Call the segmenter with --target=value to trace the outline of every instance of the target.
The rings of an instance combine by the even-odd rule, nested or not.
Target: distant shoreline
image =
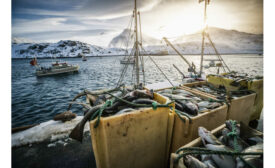
[[[261,56],[263,57],[263,53],[224,53],[220,55],[249,55],[249,54]],[[122,57],[126,55],[99,55],[97,56],[85,56],[88,57]],[[150,56],[179,56],[176,54],[167,55],[155,54],[150,54]],[[52,59],[53,57],[36,57],[39,59]],[[82,58],[77,56],[76,56],[74,57],[54,57],[56,58]],[[187,56],[189,55],[194,56],[201,55],[199,54],[181,54]],[[32,57],[28,57],[30,58],[11,58],[14,59],[32,59]],[[213,56],[216,54],[203,54],[206,55],[213,55]],[[143,56],[147,56],[149,55],[145,55]]]

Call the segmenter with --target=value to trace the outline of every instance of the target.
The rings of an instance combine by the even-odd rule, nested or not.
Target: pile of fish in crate
[[[165,90],[158,91],[158,93],[170,99],[175,101],[175,108],[181,113],[186,113],[189,115],[195,116],[199,114],[209,110],[214,109],[221,106],[223,104],[212,99],[210,98],[201,97],[194,94],[188,91],[181,89],[163,89]]]
[[[263,134],[260,132],[249,127],[244,124],[239,124],[235,121],[231,120],[227,120],[225,124],[212,131],[209,131],[203,127],[198,127],[198,133],[200,137],[186,145],[180,148],[174,153],[171,154],[170,168],[217,168],[215,167],[224,168],[259,168],[263,167]]]
[[[198,82],[189,84],[185,84],[185,85],[181,87],[191,92],[203,95],[210,97],[214,99],[221,100],[227,103],[229,106],[228,114],[227,119],[233,119],[235,120],[245,122],[243,123],[248,124],[250,120],[252,120],[251,116],[255,115],[257,112],[254,107],[256,106],[258,107],[256,100],[260,97],[257,92],[250,90],[246,89],[236,90],[227,91],[225,87],[221,86],[219,88],[215,87],[211,83],[204,81],[202,82]]]

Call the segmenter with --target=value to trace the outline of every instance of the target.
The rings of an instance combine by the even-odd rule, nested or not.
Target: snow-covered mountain
[[[80,55],[80,53],[82,53],[87,56],[109,55],[123,55],[125,52],[125,50],[117,48],[105,48],[98,46],[92,45],[78,41],[65,40],[65,41],[62,40],[56,43],[13,43],[12,46],[12,58],[31,58],[35,56],[40,57],[76,57]]]
[[[244,53],[263,53],[263,34],[254,34],[236,31],[237,30],[229,30],[213,27],[209,27],[208,32],[219,53],[223,54]],[[183,54],[200,54],[201,52],[202,32],[196,32],[196,33],[180,36],[172,41],[170,38],[170,42]],[[143,33],[143,45],[146,50],[148,54],[177,54],[171,47],[166,45],[164,41],[157,40]],[[123,46],[121,44],[126,41],[130,33],[132,38],[134,38],[133,32],[130,32],[127,28],[122,33],[112,39],[109,46],[114,46],[119,47]],[[205,42],[205,54],[216,54],[208,39],[206,37]],[[129,48],[133,46],[133,39],[132,42]]]
[[[39,57],[50,57],[54,56],[59,57],[75,57],[82,53],[87,56],[116,55],[125,55],[125,45],[130,33],[131,39],[128,44],[128,50],[132,49],[134,42],[134,32],[126,28],[122,33],[112,39],[109,44],[109,48],[104,48],[99,46],[87,44],[79,41],[63,40],[56,43],[31,43],[19,38],[13,38],[12,49],[12,58],[24,58],[36,56]],[[263,34],[253,34],[231,30],[227,30],[219,28],[209,27],[208,32],[219,53],[223,54],[244,53],[263,53]],[[170,41],[182,54],[200,54],[201,50],[201,41],[202,39],[201,32],[195,32],[197,33],[182,36]],[[141,52],[141,54],[160,54],[164,55],[169,54],[176,54],[174,50],[164,42],[144,34],[142,36],[143,45],[147,52]],[[207,38],[205,39],[205,54],[215,54],[214,50],[211,46]]]
[[[220,53],[262,53],[263,51],[263,34],[254,34],[236,31],[237,30],[229,30],[213,27],[209,27],[208,30],[208,35],[209,33],[211,39]],[[188,35],[186,35],[180,36],[172,42],[180,49],[182,53],[189,54],[200,54],[202,37],[201,31],[196,33]],[[206,46],[205,53],[214,53],[214,49],[212,48],[208,39],[206,37],[205,42],[206,42]]]
[[[135,33],[133,30],[125,29],[120,34],[112,39],[109,44],[108,47],[125,48],[127,45],[127,41],[128,43],[128,48],[132,48],[134,44],[135,38],[133,37],[135,37],[134,33]],[[152,37],[149,36],[143,33],[142,36],[142,40],[143,46],[153,45],[157,45],[161,44],[161,41]]]

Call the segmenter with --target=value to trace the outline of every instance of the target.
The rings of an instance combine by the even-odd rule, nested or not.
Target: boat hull
[[[135,62],[135,61],[121,60],[120,63],[123,64],[134,64]]]
[[[49,71],[45,72],[47,71],[38,70],[36,71],[36,75],[39,77],[45,76],[49,76],[68,73],[74,72],[78,72],[79,68],[79,66],[72,66],[67,68],[62,69],[58,69]]]

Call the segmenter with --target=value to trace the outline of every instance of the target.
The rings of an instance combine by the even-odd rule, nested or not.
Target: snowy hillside
[[[125,48],[127,45],[127,40],[128,42],[128,48],[132,48],[134,44],[135,38],[134,31],[130,31],[129,29],[124,29],[122,33],[121,33],[117,36],[112,39],[108,46],[109,47]],[[161,41],[159,40],[149,36],[145,34],[142,34],[142,40],[143,46],[152,45],[159,45]]]
[[[132,49],[134,42],[134,32],[126,29],[120,34],[113,38],[109,44],[109,48],[105,48],[98,46],[92,45],[78,41],[62,40],[56,43],[32,43],[25,39],[15,38],[12,39],[12,58],[29,58],[34,56],[41,57],[50,57],[54,56],[59,57],[77,57],[81,53],[87,56],[116,55],[122,55],[126,54],[124,48],[130,33],[130,37],[128,45],[128,50]],[[253,34],[231,30],[227,30],[218,28],[210,27],[208,33],[209,31],[210,36],[218,51],[222,54],[245,53],[263,53],[263,34]],[[201,50],[201,32],[196,32],[198,33],[180,36],[175,39],[169,39],[172,44],[183,54],[200,54]],[[159,55],[176,54],[171,47],[166,45],[165,42],[151,37],[143,33],[142,37],[143,45],[147,52],[141,52],[141,54],[155,54]],[[215,53],[207,38],[206,40],[205,54],[213,54]]]
[[[111,55],[122,55],[126,52],[122,49],[114,48],[104,48],[97,46],[77,41],[65,40],[66,41],[61,40],[60,42],[54,43],[13,43],[12,46],[12,58],[30,58],[35,56],[40,57],[53,57],[51,56],[60,57],[75,57],[79,56],[80,52],[87,56]]]
[[[221,54],[238,53],[263,53],[263,35],[253,34],[238,31],[234,30],[227,30],[213,27],[209,27],[208,32],[211,38],[217,49]],[[187,35],[179,36],[178,38],[170,39],[169,40],[181,53],[186,54],[201,54],[201,47],[202,35],[200,31],[196,33]],[[171,47],[166,45],[164,41],[156,40],[158,39],[150,38],[145,34],[143,34],[143,44],[148,54],[177,54]],[[126,41],[127,37],[127,33],[130,34],[129,30],[124,30],[121,34],[112,39],[109,46],[114,46],[119,47],[123,41]],[[213,54],[215,53],[208,40],[206,38],[205,50],[205,54]],[[132,47],[134,43],[131,43],[130,47]]]
[[[263,35],[253,34],[242,32],[241,32],[234,30],[227,30],[219,28],[211,27],[209,27],[208,30],[210,37],[215,45],[217,49],[220,53],[262,53],[263,51]],[[198,54],[200,53],[202,37],[201,32],[196,33],[179,37],[173,41],[173,45],[174,44],[180,49],[182,53],[191,54]],[[206,46],[205,53],[214,53],[214,49],[210,46],[210,43],[207,38],[205,41],[206,42]]]

